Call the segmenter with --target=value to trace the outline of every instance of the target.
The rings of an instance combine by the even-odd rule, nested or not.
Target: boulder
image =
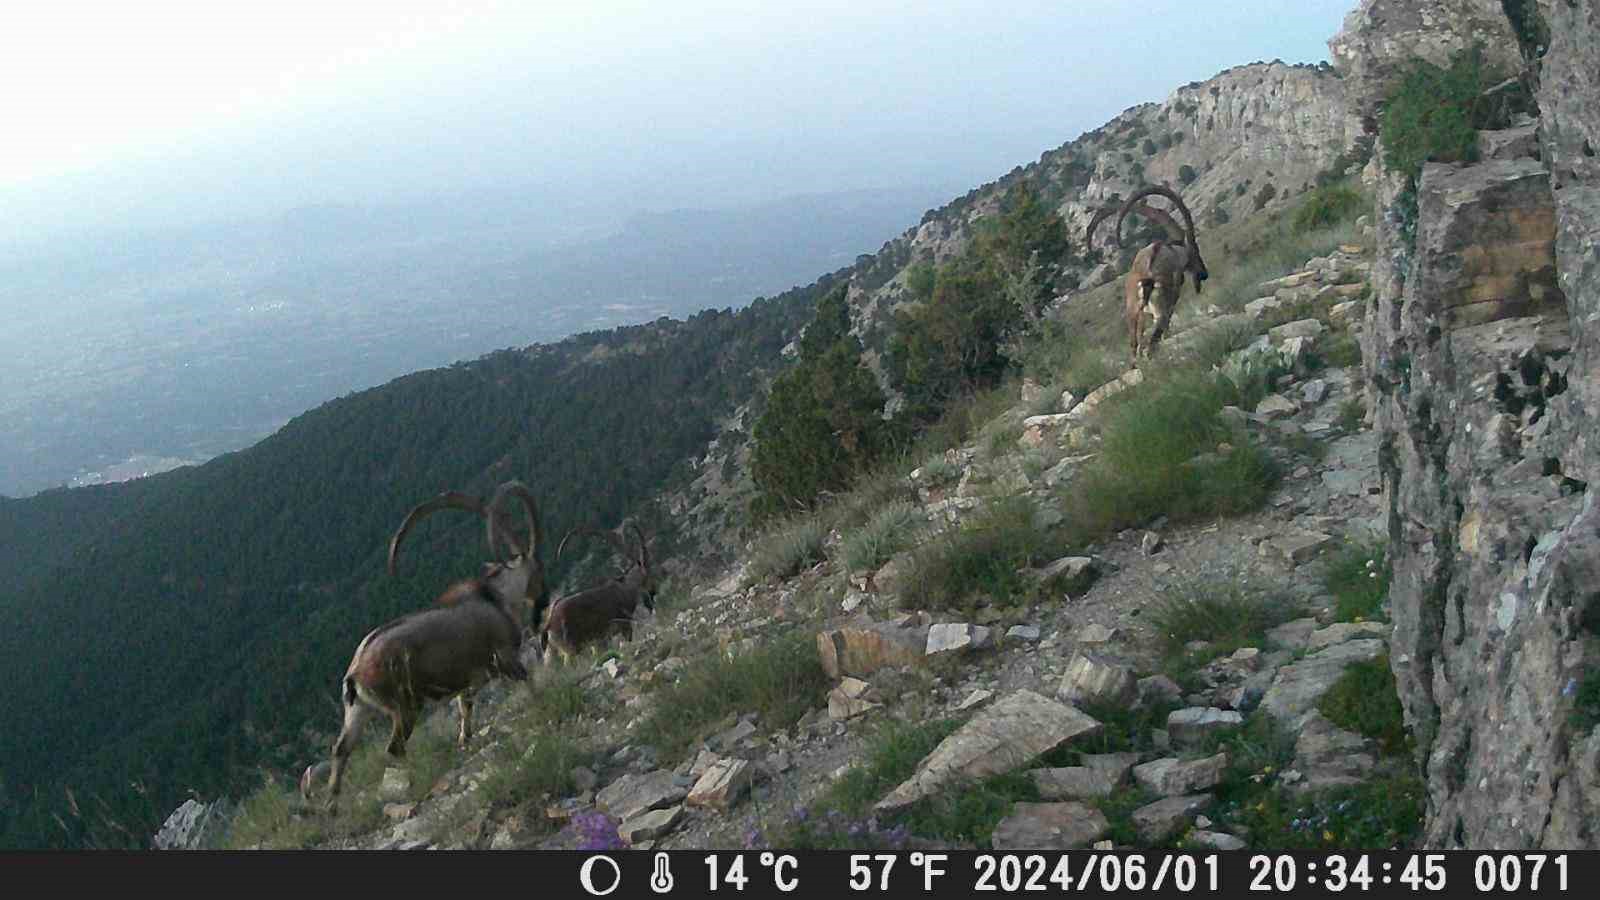
[[[954,782],[980,779],[1010,771],[1078,736],[1098,732],[1101,723],[1075,709],[1027,690],[1019,690],[994,702],[938,745],[918,766],[914,774],[875,805],[879,812],[902,808]]]
[[[658,770],[642,774],[626,774],[600,791],[595,798],[595,807],[617,819],[627,821],[645,812],[677,804],[684,800],[689,791],[678,782],[674,773],[666,770]]]
[[[1137,695],[1136,681],[1131,668],[1100,655],[1081,651],[1076,651],[1068,663],[1057,691],[1058,698],[1075,705],[1091,705],[1100,703],[1121,704],[1130,703]]]
[[[816,636],[822,665],[829,678],[837,679],[849,675],[865,677],[881,668],[920,664],[924,658],[928,640],[929,626],[914,620],[903,624],[895,622],[873,622],[868,618],[821,632]]]

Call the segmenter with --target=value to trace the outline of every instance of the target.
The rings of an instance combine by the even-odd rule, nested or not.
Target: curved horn
[[[616,532],[600,529],[585,525],[580,525],[571,529],[563,539],[557,553],[557,559],[561,556],[567,543],[573,535],[582,534],[604,538],[610,543],[616,552],[631,563],[636,561]]]
[[[1186,235],[1183,229],[1173,217],[1165,211],[1149,205],[1141,203],[1129,211],[1134,214],[1138,215],[1159,226],[1167,232],[1169,238],[1175,241],[1186,241]],[[1119,245],[1122,238],[1119,233]]]
[[[642,569],[648,573],[649,569],[649,555],[645,538],[641,530],[636,522],[629,522],[630,526],[638,543],[639,551],[639,556],[638,561]]]
[[[390,540],[387,562],[388,574],[395,575],[397,553],[405,537],[413,526],[427,516],[441,509],[450,508],[462,509],[491,520],[489,542],[491,555],[495,553],[493,521],[480,498],[458,492],[448,491],[416,506],[408,514]]]
[[[1126,202],[1118,219],[1117,232],[1120,244],[1122,225],[1128,214],[1135,211],[1134,207],[1137,202],[1148,196],[1159,195],[1171,201],[1184,220],[1184,233],[1181,239],[1188,243],[1193,243],[1195,231],[1191,214],[1177,193],[1162,184],[1140,189]]]
[[[1085,245],[1092,245],[1093,235],[1097,227],[1108,217],[1114,212],[1118,211],[1121,208],[1115,204],[1111,204],[1104,207],[1096,212],[1090,221],[1086,229],[1085,236]]]
[[[500,519],[500,505],[507,496],[514,496],[522,503],[528,524],[529,538],[526,548],[516,548],[526,559],[538,563],[538,552],[543,542],[543,534],[536,500],[526,486],[520,481],[512,480],[502,483],[497,489],[488,507],[495,515],[489,517],[487,527],[491,549],[495,544],[498,536],[497,523]],[[516,547],[515,542],[510,540],[511,546]]]

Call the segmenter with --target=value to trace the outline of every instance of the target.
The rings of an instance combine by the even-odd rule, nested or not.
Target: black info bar
[[[559,898],[612,897],[735,898],[897,896],[963,897],[1020,894],[1113,897],[1176,897],[1211,894],[1311,897],[1342,894],[1378,897],[1412,897],[1431,894],[1536,896],[1580,893],[1591,897],[1600,885],[1600,852],[1283,852],[1075,851],[1047,853],[910,850],[883,852],[761,850],[738,852],[693,851],[332,852],[60,853],[0,855],[0,879],[9,891],[32,888],[53,893],[76,887],[125,890],[133,884],[205,884],[214,876],[255,889],[325,890],[357,877],[363,887],[451,893],[525,890]]]

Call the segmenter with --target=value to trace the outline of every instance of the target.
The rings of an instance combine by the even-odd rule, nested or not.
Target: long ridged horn
[[[636,522],[629,522],[639,546],[639,557],[638,561],[642,569],[647,573],[649,572],[649,555],[646,541],[641,529],[639,527]]]
[[[1086,229],[1085,236],[1085,246],[1092,245],[1094,232],[1100,224],[1114,212],[1118,211],[1121,207],[1115,204],[1110,204],[1097,211],[1091,219]]]
[[[608,541],[619,555],[631,563],[636,561],[634,557],[625,546],[616,532],[600,529],[585,525],[580,525],[572,528],[563,539],[557,553],[557,558],[560,558],[568,541],[575,535],[583,534],[602,538]]]
[[[507,541],[527,560],[539,565],[539,550],[543,543],[543,534],[536,500],[526,486],[520,481],[512,480],[501,483],[487,507],[496,514],[487,518],[488,540],[493,548],[498,537],[497,524],[501,519],[500,506],[509,495],[515,497],[522,503],[527,521],[529,538],[525,548],[516,546],[514,541]]]
[[[1188,239],[1181,225],[1165,211],[1146,204],[1140,204],[1129,211],[1156,224],[1165,230],[1171,240],[1184,242]]]
[[[1143,188],[1137,192],[1125,203],[1117,222],[1117,238],[1120,245],[1122,228],[1127,215],[1134,210],[1135,204],[1146,197],[1154,195],[1163,196],[1173,203],[1184,220],[1184,232],[1181,238],[1185,243],[1194,243],[1195,232],[1192,216],[1179,195],[1164,185],[1157,185]]]
[[[488,511],[480,498],[458,492],[447,491],[414,507],[408,514],[390,540],[387,563],[388,574],[395,575],[397,553],[405,537],[416,523],[440,509],[454,508],[472,512],[486,519],[490,518]],[[490,530],[489,547],[491,554],[496,554],[492,524]]]

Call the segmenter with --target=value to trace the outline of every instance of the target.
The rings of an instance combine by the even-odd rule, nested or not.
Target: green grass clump
[[[756,712],[762,725],[770,729],[785,729],[822,701],[829,684],[819,660],[814,632],[797,632],[774,639],[766,645],[730,659],[722,653],[704,656],[684,669],[675,683],[656,690],[651,711],[639,724],[636,731],[639,740],[654,746],[667,757],[677,758],[706,737],[729,715]]]
[[[1252,850],[1407,849],[1415,846],[1421,835],[1426,807],[1426,787],[1415,774],[1405,772],[1387,775],[1358,786],[1329,790],[1308,796],[1293,794],[1278,786],[1260,787],[1223,801],[1212,815],[1225,830],[1247,828]]]
[[[1481,45],[1456,52],[1446,69],[1417,58],[1390,95],[1382,113],[1380,129],[1386,168],[1416,181],[1424,162],[1474,161],[1477,155],[1477,130],[1492,125],[1496,107],[1483,91],[1501,78],[1485,68]]]
[[[1359,192],[1348,186],[1340,184],[1333,184],[1314,189],[1306,195],[1292,217],[1292,228],[1297,234],[1331,226],[1356,217],[1369,205]]]
[[[828,533],[827,525],[817,516],[805,516],[790,521],[766,535],[755,549],[749,565],[748,576],[752,581],[759,581],[768,577],[787,578],[824,559],[823,547]]]
[[[1569,718],[1570,724],[1579,731],[1586,733],[1600,723],[1600,668],[1588,670],[1576,688],[1574,706]]]
[[[1291,607],[1280,598],[1230,582],[1194,582],[1178,588],[1153,606],[1146,617],[1167,660],[1167,669],[1174,677],[1245,647],[1262,647],[1267,631],[1292,617]],[[1185,649],[1188,643],[1202,640],[1208,645],[1203,651],[1191,653]]]
[[[1153,703],[1134,706],[1118,703],[1083,704],[1081,711],[1102,724],[1102,728],[1093,734],[1082,736],[1071,742],[1070,749],[1063,748],[1046,755],[1044,761],[1048,766],[1071,766],[1079,764],[1078,754],[1097,754],[1150,751],[1154,749],[1152,730],[1165,728],[1168,715],[1179,706],[1174,703]]]
[[[1364,400],[1359,396],[1352,396],[1343,401],[1339,408],[1339,416],[1336,423],[1345,433],[1355,433],[1361,429],[1366,417],[1366,410]]]
[[[1239,402],[1239,391],[1226,379],[1202,370],[1185,369],[1151,377],[1146,383],[1124,392],[1103,416],[1101,453],[1066,487],[1063,502],[1076,542],[1086,543],[1165,514],[1175,522],[1243,513],[1258,508],[1266,499],[1279,475],[1265,450],[1244,433],[1231,430],[1217,417],[1221,407]]]
[[[883,507],[860,528],[844,537],[840,546],[845,565],[851,572],[873,569],[916,542],[918,530],[926,523],[919,507],[899,499]]]
[[[305,808],[295,787],[280,783],[269,775],[260,787],[242,802],[228,833],[226,844],[228,849],[244,849],[258,847],[265,849],[303,849],[314,845],[326,836],[325,821],[320,815]]]
[[[1318,708],[1329,721],[1343,729],[1364,735],[1376,741],[1384,755],[1406,754],[1410,743],[1404,720],[1404,715],[1388,655],[1384,654],[1370,661],[1350,665],[1319,702]]]
[[[520,741],[509,741],[488,768],[480,784],[480,795],[484,801],[494,806],[513,806],[563,796],[576,790],[572,775],[575,768],[594,762],[594,755],[569,736],[558,730],[549,730],[525,745]],[[543,821],[543,816],[532,818]]]
[[[1057,538],[1035,526],[1036,504],[1027,496],[1012,496],[993,500],[961,524],[920,545],[913,553],[901,593],[901,603],[909,608],[974,611],[983,596],[1003,604],[1026,596],[1035,586],[1021,570],[1053,559],[1066,549]]]
[[[1039,800],[1033,781],[1019,771],[976,782],[956,785],[889,815],[873,815],[872,805],[913,774],[920,762],[961,725],[957,720],[945,719],[912,724],[893,723],[882,726],[863,755],[865,761],[839,778],[812,808],[799,810],[772,830],[770,845],[811,849],[858,849],[899,848],[911,836],[989,846],[994,827],[1009,813],[1016,802]]]
[[[1391,573],[1386,557],[1386,548],[1380,543],[1361,544],[1349,544],[1328,562],[1322,578],[1325,588],[1335,598],[1334,613],[1337,621],[1352,622],[1382,618],[1382,607],[1388,595]]]

